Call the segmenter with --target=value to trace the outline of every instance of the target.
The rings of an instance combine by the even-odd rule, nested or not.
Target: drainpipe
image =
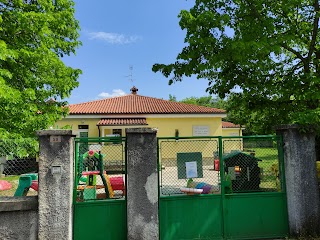
[[[97,124],[99,136],[100,139],[101,135],[100,126],[98,125]]]

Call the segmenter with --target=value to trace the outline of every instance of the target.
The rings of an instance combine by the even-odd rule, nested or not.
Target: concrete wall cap
[[[38,197],[36,196],[28,196],[24,197],[0,197],[0,212],[18,211],[37,210],[38,210]]]
[[[39,136],[77,136],[71,131],[73,130],[66,130],[60,129],[62,130],[54,129],[52,129],[47,130],[42,130],[36,131],[36,134]]]
[[[155,128],[126,128],[126,133],[140,133],[138,134],[143,133],[157,133],[157,129]]]

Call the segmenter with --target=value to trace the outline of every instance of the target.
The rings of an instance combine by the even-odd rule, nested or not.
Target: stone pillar
[[[154,240],[159,239],[158,201],[158,190],[157,145],[156,130],[149,128],[134,128],[130,129],[126,129],[127,143],[127,216],[128,240]]]
[[[39,229],[38,236],[39,240],[59,240],[63,239],[70,240],[72,239],[72,223],[73,225],[72,212],[73,180],[74,170],[73,166],[74,148],[73,136],[71,130],[45,130],[36,132],[39,137],[40,145],[39,168],[39,188],[38,192],[39,208]]]
[[[287,200],[289,227],[290,235],[294,237],[300,237],[319,236],[320,224],[320,210],[319,193],[317,181],[316,168],[315,136],[315,132],[311,130],[305,133],[300,130],[298,125],[282,125],[277,127],[277,134],[283,136],[284,148],[285,177],[286,181]]]

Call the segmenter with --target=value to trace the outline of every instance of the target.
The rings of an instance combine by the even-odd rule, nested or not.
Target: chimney
[[[138,90],[134,85],[130,90],[133,95],[136,95]]]

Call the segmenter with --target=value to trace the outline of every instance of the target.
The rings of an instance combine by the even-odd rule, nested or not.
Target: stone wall
[[[127,214],[128,240],[155,240],[159,239],[158,201],[158,185],[157,152],[157,145],[156,130],[149,128],[135,128],[131,129],[126,129],[128,157],[127,164]]]
[[[311,130],[307,132],[301,131],[299,125],[282,125],[277,128],[277,134],[283,137],[286,184],[287,198],[288,216],[290,236],[293,237],[316,237],[320,236],[320,206],[317,175],[316,164],[315,137],[315,131]]]
[[[38,197],[4,197],[0,199],[0,240],[34,240],[38,239]]]

